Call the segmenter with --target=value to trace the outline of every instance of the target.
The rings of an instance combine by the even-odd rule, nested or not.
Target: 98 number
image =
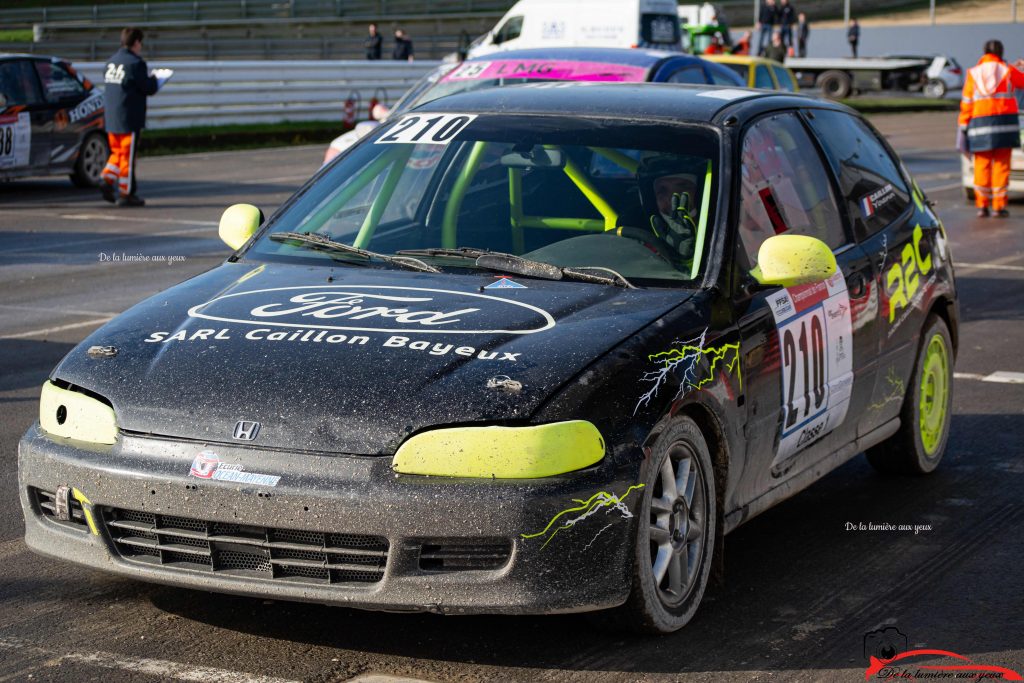
[[[824,336],[821,318],[811,314],[809,334],[806,320],[800,321],[798,338],[791,327],[786,329],[783,334],[783,354],[784,372],[789,371],[786,428],[791,428],[796,422],[800,411],[795,405],[794,399],[803,399],[803,418],[809,417],[812,410],[818,412],[825,398],[825,359]],[[796,393],[797,379],[801,380],[802,392]],[[798,375],[798,365],[802,365],[802,373]]]
[[[8,156],[12,153],[14,142],[14,132],[12,127],[6,127],[4,128],[0,128],[0,155],[4,156]]]

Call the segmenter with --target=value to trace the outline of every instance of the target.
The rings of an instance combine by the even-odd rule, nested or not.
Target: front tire
[[[639,510],[634,552],[631,593],[625,604],[600,616],[614,627],[648,634],[667,634],[679,630],[692,619],[705,592],[712,564],[717,524],[717,504],[713,465],[707,444],[697,424],[687,416],[674,420],[658,438],[644,470],[644,496]]]
[[[866,455],[871,465],[881,472],[896,474],[926,474],[935,470],[942,458],[948,441],[953,389],[953,355],[951,339],[946,322],[937,316],[931,314],[926,322],[914,368],[914,374],[900,414],[901,425],[898,432],[884,442],[868,450]]]
[[[946,83],[940,79],[930,79],[925,85],[922,92],[928,97],[934,99],[940,99],[946,96],[947,90]]]
[[[69,176],[71,181],[76,187],[87,188],[99,187],[102,182],[102,173],[110,154],[107,139],[101,134],[95,133],[85,138],[76,161],[73,173]]]

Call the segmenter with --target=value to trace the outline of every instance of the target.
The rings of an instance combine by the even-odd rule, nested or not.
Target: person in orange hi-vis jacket
[[[1024,90],[1024,60],[1019,60],[1012,66],[1003,61],[1003,44],[996,39],[985,43],[984,54],[977,65],[968,70],[961,101],[957,145],[960,153],[973,155],[975,195],[979,218],[989,216],[989,206],[996,217],[1007,217],[1009,213],[1006,208],[1012,150],[1021,144],[1017,102],[1014,90]]]

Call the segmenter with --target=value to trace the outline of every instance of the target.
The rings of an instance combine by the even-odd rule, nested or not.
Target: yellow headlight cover
[[[397,473],[453,477],[519,479],[548,477],[584,468],[599,462],[605,456],[605,443],[598,429],[588,421],[577,420],[535,426],[515,427],[457,427],[436,429],[413,436],[402,444],[393,458],[393,468]]]
[[[60,388],[48,380],[43,386],[40,402],[40,425],[43,430],[55,436],[69,438],[81,441],[104,444],[112,444],[116,443],[117,425],[113,409],[101,401],[81,393]]]

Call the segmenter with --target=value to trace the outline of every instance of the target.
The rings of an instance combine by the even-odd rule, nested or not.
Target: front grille
[[[390,545],[384,537],[261,527],[232,523],[214,522],[154,513],[109,508],[104,510],[104,522],[122,558],[143,563],[231,575],[321,584],[350,583],[376,583],[382,579]]]
[[[420,569],[425,571],[448,572],[478,570],[496,570],[506,565],[511,555],[511,543],[507,540],[481,539],[477,541],[460,541],[453,543],[425,543],[421,546],[419,563]]]
[[[68,504],[69,520],[62,520],[57,517],[56,493],[33,488],[29,491],[34,499],[37,508],[43,517],[55,523],[84,530],[88,530],[87,522],[80,502],[68,495]]]

